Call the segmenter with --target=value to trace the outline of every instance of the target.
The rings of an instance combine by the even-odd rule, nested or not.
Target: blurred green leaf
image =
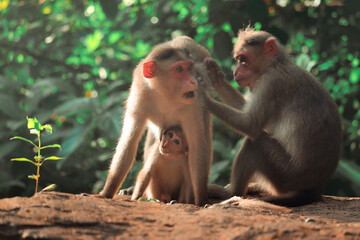
[[[28,178],[30,179],[34,179],[35,181],[38,177],[35,175],[29,175]]]
[[[35,129],[39,132],[41,131],[41,127],[42,127],[41,123],[35,118],[28,118],[27,116],[27,122],[28,120],[27,127],[29,129]]]
[[[8,7],[10,0],[3,0],[1,1],[0,2],[0,11],[2,11],[6,9]]]
[[[61,145],[57,144],[53,144],[51,145],[43,146],[39,149],[53,148],[59,148],[61,151]]]
[[[334,64],[335,64],[333,60],[328,60],[328,61],[319,65],[318,68],[320,70],[326,70],[334,66]]]
[[[15,137],[10,138],[10,140],[21,140],[27,142],[31,144],[35,147],[38,147],[34,142],[30,140],[19,136],[15,136]]]
[[[40,166],[44,164],[45,161],[52,160],[56,160],[54,161],[64,159],[62,157],[52,156],[50,157],[48,157],[43,160]]]
[[[92,52],[98,48],[100,44],[102,36],[102,32],[101,34],[100,30],[95,30],[94,33],[87,35],[84,42],[88,52]]]
[[[115,32],[111,32],[109,35],[109,40],[108,40],[111,45],[116,43],[117,42],[123,37],[124,33],[125,32],[119,31],[113,31]]]
[[[52,184],[42,189],[40,192],[49,191],[54,191],[56,189],[57,185],[56,184]]]
[[[37,164],[33,161],[29,159],[25,158],[14,158],[10,160],[12,161],[16,161],[25,162],[29,162],[35,165],[36,167]]]
[[[49,134],[52,134],[52,129],[51,125],[47,124],[45,125],[40,127],[40,129],[41,131],[45,129]]]
[[[356,69],[355,69],[351,71],[350,76],[350,82],[354,84],[357,84],[359,82],[360,76],[360,68]]]

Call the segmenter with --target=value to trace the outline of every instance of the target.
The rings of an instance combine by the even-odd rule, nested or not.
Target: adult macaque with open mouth
[[[212,143],[211,118],[209,113],[201,107],[196,96],[198,85],[193,75],[194,63],[201,62],[210,56],[207,50],[188,37],[179,37],[171,41],[160,44],[153,49],[138,65],[134,71],[132,84],[126,104],[122,132],[114,155],[111,164],[105,185],[100,195],[104,197],[111,198],[116,194],[134,162],[139,142],[145,130],[147,129],[147,136],[145,145],[144,158],[148,157],[155,141],[160,138],[161,130],[177,125],[181,126],[189,147],[188,152],[188,161],[192,186],[194,191],[195,204],[204,205],[207,200],[207,186],[212,156]]]

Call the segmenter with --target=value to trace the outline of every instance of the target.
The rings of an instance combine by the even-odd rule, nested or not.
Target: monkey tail
[[[226,188],[222,186],[215,184],[208,184],[208,198],[216,199],[220,200],[224,200],[229,198],[232,197],[232,196],[229,190]]]
[[[310,190],[306,190],[298,191],[280,195],[281,196],[273,197],[267,197],[260,199],[262,200],[276,205],[290,207],[296,207],[301,206],[320,201],[322,199],[321,195],[318,190],[312,189]]]

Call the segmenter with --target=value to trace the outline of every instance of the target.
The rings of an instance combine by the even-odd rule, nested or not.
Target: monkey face
[[[192,104],[195,99],[195,94],[194,92],[197,88],[197,83],[192,75],[193,73],[194,63],[188,59],[184,51],[169,48],[163,50],[159,50],[155,59],[143,62],[143,77],[145,77],[151,88],[156,92],[167,99],[169,102],[185,104]]]
[[[243,51],[238,52],[235,58],[238,62],[236,67],[234,71],[234,78],[237,83],[242,87],[246,87],[247,86],[251,88],[255,82],[256,81],[256,77],[254,76],[252,59],[253,60],[251,55],[247,51],[241,50]]]
[[[178,154],[185,154],[186,150],[187,147],[183,137],[182,132],[171,130],[164,132],[161,141],[160,147],[160,151],[163,155]]]
[[[186,104],[192,104],[195,98],[195,94],[194,92],[197,88],[197,83],[192,75],[193,74],[194,64],[192,61],[182,61],[176,63],[171,66],[171,72],[174,77],[176,80],[176,89],[179,89],[178,100],[178,101],[183,103]]]
[[[250,91],[254,86],[256,81],[263,73],[268,66],[269,56],[265,54],[264,48],[261,46],[250,46],[246,45],[243,41],[239,41],[235,47],[234,56],[238,63],[234,71],[234,78],[237,83],[242,87],[250,87]]]

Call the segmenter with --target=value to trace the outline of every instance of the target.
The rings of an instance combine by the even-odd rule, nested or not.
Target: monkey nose
[[[194,65],[195,64],[191,61],[187,63],[187,70],[191,73],[193,73]]]
[[[191,61],[180,61],[178,62],[172,66],[172,69],[178,74],[182,75],[187,74],[191,74],[193,73],[194,63]]]
[[[196,80],[192,77],[190,79],[190,84],[194,85],[195,88],[199,87],[198,86],[198,84]]]
[[[162,144],[162,148],[165,149],[166,149],[168,145],[168,141],[166,141]]]
[[[237,66],[233,71],[233,75],[235,78],[239,70]]]

